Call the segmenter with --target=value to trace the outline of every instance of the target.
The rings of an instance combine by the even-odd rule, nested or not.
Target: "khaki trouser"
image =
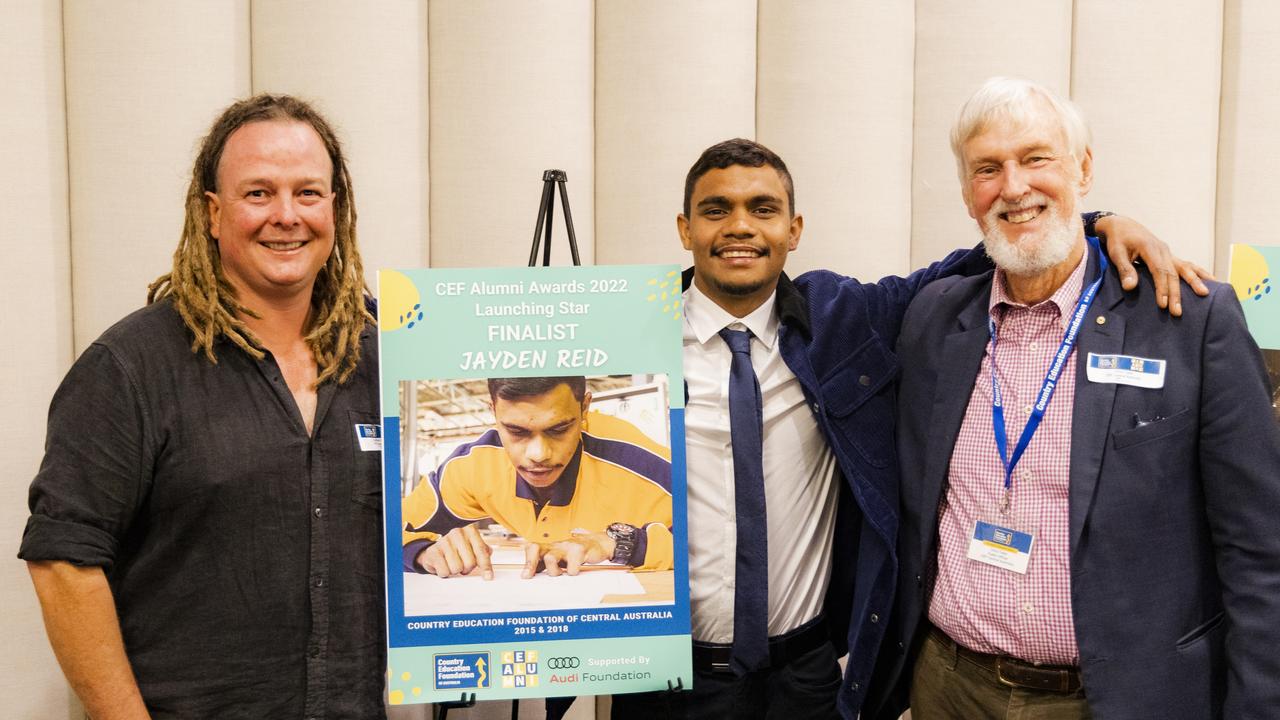
[[[949,649],[931,633],[925,642],[914,668],[910,699],[912,720],[1089,720],[1091,716],[1083,690],[1072,693],[1062,693],[1010,687],[1001,683],[993,672],[957,655],[954,647]]]

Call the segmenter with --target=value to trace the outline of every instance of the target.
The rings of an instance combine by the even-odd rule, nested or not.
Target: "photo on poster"
[[[671,463],[666,375],[463,379],[401,382],[402,518],[406,547],[438,548],[441,535],[470,536],[467,548],[486,555],[492,572],[449,573],[445,553],[436,551],[434,561],[445,563],[444,576],[433,571],[432,563],[405,557],[404,612],[408,616],[530,610],[541,611],[673,604]],[[619,553],[607,530],[623,524],[622,532],[636,535],[624,562],[611,559]],[[546,553],[553,553],[555,577],[547,569]]]
[[[681,273],[676,266],[638,266],[383,270],[378,273],[380,391],[383,457],[389,703],[394,705],[458,700],[473,694],[480,700],[643,692],[692,683],[687,544]]]

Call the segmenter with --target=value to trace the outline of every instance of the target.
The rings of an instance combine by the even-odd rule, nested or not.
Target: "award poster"
[[[665,689],[679,678],[689,687],[692,678],[687,557],[680,274],[676,265],[473,269],[422,269],[378,272],[379,325],[388,615],[388,687],[390,704],[454,701],[474,693],[476,700],[609,694]]]
[[[1232,244],[1231,249],[1229,279],[1242,306],[1249,329],[1262,351],[1273,390],[1272,405],[1280,422],[1280,290],[1275,289],[1275,271],[1280,271],[1280,247],[1239,244]]]

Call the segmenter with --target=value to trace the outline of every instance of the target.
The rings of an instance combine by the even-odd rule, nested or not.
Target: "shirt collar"
[[[685,337],[696,339],[699,344],[705,344],[723,329],[732,325],[742,326],[749,330],[764,347],[771,350],[777,336],[779,321],[776,305],[777,293],[773,292],[766,301],[745,317],[737,318],[702,293],[695,282],[685,292],[684,310],[685,314]]]
[[[990,315],[999,321],[1003,319],[1005,311],[1010,308],[1039,308],[1048,305],[1057,309],[1059,316],[1059,323],[1064,329],[1069,322],[1072,311],[1083,289],[1085,272],[1088,262],[1090,253],[1088,245],[1076,267],[1063,284],[1047,299],[1031,307],[1017,302],[1010,297],[1006,289],[1006,274],[1001,268],[996,269],[991,289],[988,310]]]
[[[555,506],[567,506],[574,497],[583,448],[581,440],[573,457],[569,462],[560,476],[551,487],[551,492],[547,504]],[[516,497],[538,502],[535,490],[519,473],[517,468],[516,473]]]

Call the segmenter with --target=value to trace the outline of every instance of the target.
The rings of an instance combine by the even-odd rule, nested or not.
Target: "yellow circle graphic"
[[[1236,291],[1238,298],[1242,303],[1248,300],[1257,301],[1270,294],[1272,285],[1269,275],[1269,267],[1265,257],[1255,248],[1244,245],[1233,245],[1230,266],[1229,281]]]
[[[382,331],[391,331],[403,328],[410,329],[422,321],[424,315],[418,290],[411,280],[402,273],[394,271],[381,271],[379,275],[379,326]]]

